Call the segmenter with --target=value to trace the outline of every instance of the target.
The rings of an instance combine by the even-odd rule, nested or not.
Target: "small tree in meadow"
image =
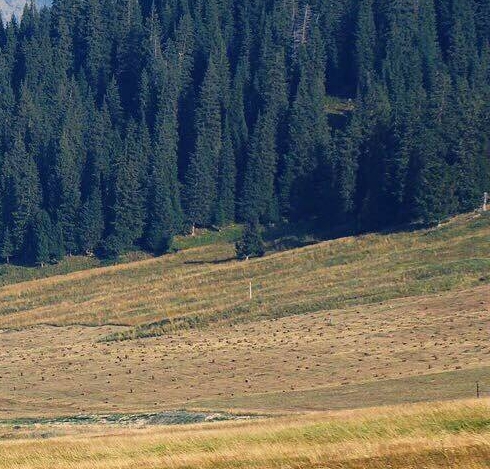
[[[262,257],[265,253],[265,246],[260,231],[259,223],[256,220],[246,225],[242,237],[242,239],[236,243],[236,254],[238,259],[242,260],[246,260],[252,257]]]

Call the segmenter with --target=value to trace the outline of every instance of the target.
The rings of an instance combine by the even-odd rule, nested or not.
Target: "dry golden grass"
[[[490,414],[487,400],[324,413],[298,414],[307,411],[322,411],[390,404],[474,397],[476,380],[490,392],[490,296],[488,247],[490,216],[465,215],[439,229],[341,239],[241,263],[229,260],[233,253],[232,244],[197,247],[169,256],[0,287],[0,420],[0,469],[219,468],[427,469],[452,468],[479,469],[490,467]],[[257,421],[216,423],[172,428],[153,427],[144,429],[52,423],[25,424],[20,417],[55,417],[85,414],[154,412],[175,408],[198,409],[231,409],[289,416]],[[248,301],[248,279],[254,282],[254,300]],[[116,335],[134,340],[104,342],[105,337]]]
[[[454,220],[443,228],[434,230],[347,238],[276,254],[248,262],[223,262],[233,256],[233,244],[221,244],[191,249],[173,255],[122,265],[97,269],[7,286],[0,289],[0,328],[15,328],[41,324],[64,326],[76,324],[91,325],[142,325],[167,318],[174,319],[187,317],[190,322],[207,323],[222,320],[250,320],[267,317],[279,317],[345,307],[390,299],[470,287],[486,280],[490,263],[487,251],[490,232],[490,216],[466,215]],[[254,286],[254,301],[248,302],[248,283],[251,278]]]
[[[73,435],[45,440],[33,439],[0,442],[0,469],[104,469],[155,468],[182,469],[186,468],[215,469],[237,468],[354,469],[457,469],[481,469],[490,467],[490,409],[488,400],[480,400],[437,404],[394,407],[332,413],[319,413],[248,422],[232,422],[168,428],[122,429],[92,428],[93,434]]]
[[[159,337],[120,342],[97,342],[101,338],[122,328],[105,326],[91,328],[76,326],[61,328],[41,326],[0,334],[0,418],[45,415],[70,415],[80,413],[153,411],[163,408],[229,408],[265,410],[321,410],[421,400],[469,397],[474,395],[475,381],[480,380],[490,385],[490,343],[487,338],[490,327],[490,285],[467,290],[414,298],[410,298],[340,310],[210,328],[203,330],[185,330]]]

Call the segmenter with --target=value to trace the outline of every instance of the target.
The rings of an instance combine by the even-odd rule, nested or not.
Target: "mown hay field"
[[[324,242],[246,262],[233,261],[233,245],[227,237],[211,245],[205,237],[179,240],[184,249],[176,254],[8,285],[0,289],[0,468],[110,468],[163,467],[352,468],[490,468],[488,399],[447,404],[442,401],[474,398],[478,381],[483,397],[490,389],[490,259],[489,254],[490,216],[470,213],[430,230],[359,236]],[[173,428],[68,424],[74,416],[110,414],[134,415],[178,409],[234,412],[267,416],[261,420],[201,424]],[[399,404],[395,408],[351,411],[341,410]],[[428,401],[440,402],[432,405],[406,405]],[[252,281],[253,297],[250,301],[248,283]]]
[[[490,285],[415,297],[410,297],[341,309],[233,324],[223,322],[214,327],[178,330],[154,337],[121,341],[105,341],[105,337],[128,330],[120,326],[37,326],[0,332],[0,419],[27,416],[66,415],[107,412],[142,412],[178,408],[237,409],[271,412],[336,409],[392,403],[474,397],[477,380],[490,386],[490,343],[487,338],[490,327]]]

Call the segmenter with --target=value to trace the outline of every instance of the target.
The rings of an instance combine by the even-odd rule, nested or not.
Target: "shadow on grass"
[[[184,264],[187,265],[216,265],[225,264],[235,260],[237,259],[234,257],[229,257],[229,258],[213,260],[206,261],[204,260],[193,260],[185,261]]]

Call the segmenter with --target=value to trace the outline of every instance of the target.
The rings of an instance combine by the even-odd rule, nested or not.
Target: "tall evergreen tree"
[[[22,138],[18,133],[14,138],[11,149],[5,154],[2,167],[2,180],[1,182],[5,230],[9,228],[15,255],[20,255],[23,251],[27,231],[34,215],[37,211],[40,205],[41,199],[41,195],[38,172],[36,165],[31,156],[26,153],[25,146]]]
[[[318,30],[314,27],[309,41],[301,47],[299,62],[299,82],[296,96],[293,104],[289,121],[289,147],[283,163],[280,181],[281,211],[286,215],[300,216],[304,213],[311,216],[315,209],[311,204],[315,199],[315,187],[311,184],[313,174],[320,164],[333,167],[333,162],[328,163],[332,157],[330,149],[331,141],[329,122],[326,113],[326,93],[324,79],[324,71],[325,67],[323,49]]]
[[[215,222],[219,225],[225,225],[233,222],[235,218],[236,173],[235,155],[228,123],[225,121],[223,140],[218,168],[217,201],[217,206],[214,218]]]
[[[241,213],[243,220],[249,222],[260,219],[265,222],[277,220],[278,213],[275,195],[275,182],[278,154],[276,140],[277,119],[272,110],[263,115],[259,115],[254,134],[251,139],[250,148],[244,180],[241,207]]]
[[[130,121],[122,150],[116,162],[112,189],[113,195],[113,202],[110,226],[109,236],[105,244],[106,254],[110,256],[117,255],[133,247],[136,242],[140,240],[143,233],[145,215],[141,181],[141,172],[138,135],[137,127],[135,121]]]
[[[3,231],[1,240],[0,251],[0,255],[8,265],[10,262],[10,260],[14,254],[14,247],[12,239],[8,225]]]
[[[151,162],[151,170],[149,192],[149,212],[146,239],[147,246],[154,252],[161,253],[167,251],[170,246],[172,237],[180,231],[182,223],[182,213],[178,177],[178,167],[177,163],[178,153],[178,90],[173,87],[175,75],[169,70],[165,79],[166,86],[163,87],[159,96],[160,108],[156,124],[156,133]]]
[[[93,254],[102,239],[104,228],[104,223],[102,194],[100,186],[100,180],[97,175],[93,175],[93,179],[88,196],[80,210],[79,220],[78,243],[81,252],[85,254]]]
[[[217,196],[218,164],[221,152],[222,126],[222,114],[221,101],[222,91],[219,86],[219,54],[213,53],[210,58],[208,68],[201,88],[196,121],[197,137],[195,153],[190,162],[186,175],[185,198],[186,214],[191,224],[206,225],[213,223],[213,217]]]
[[[373,0],[360,0],[358,8],[358,13],[356,35],[356,51],[355,55],[357,72],[357,87],[361,92],[371,85],[375,78],[377,35],[376,27],[374,19],[373,4]]]
[[[30,230],[31,230],[31,243],[32,255],[30,261],[34,264],[43,267],[50,262],[51,247],[52,243],[51,239],[53,228],[49,214],[43,210],[39,210],[32,219]]]

